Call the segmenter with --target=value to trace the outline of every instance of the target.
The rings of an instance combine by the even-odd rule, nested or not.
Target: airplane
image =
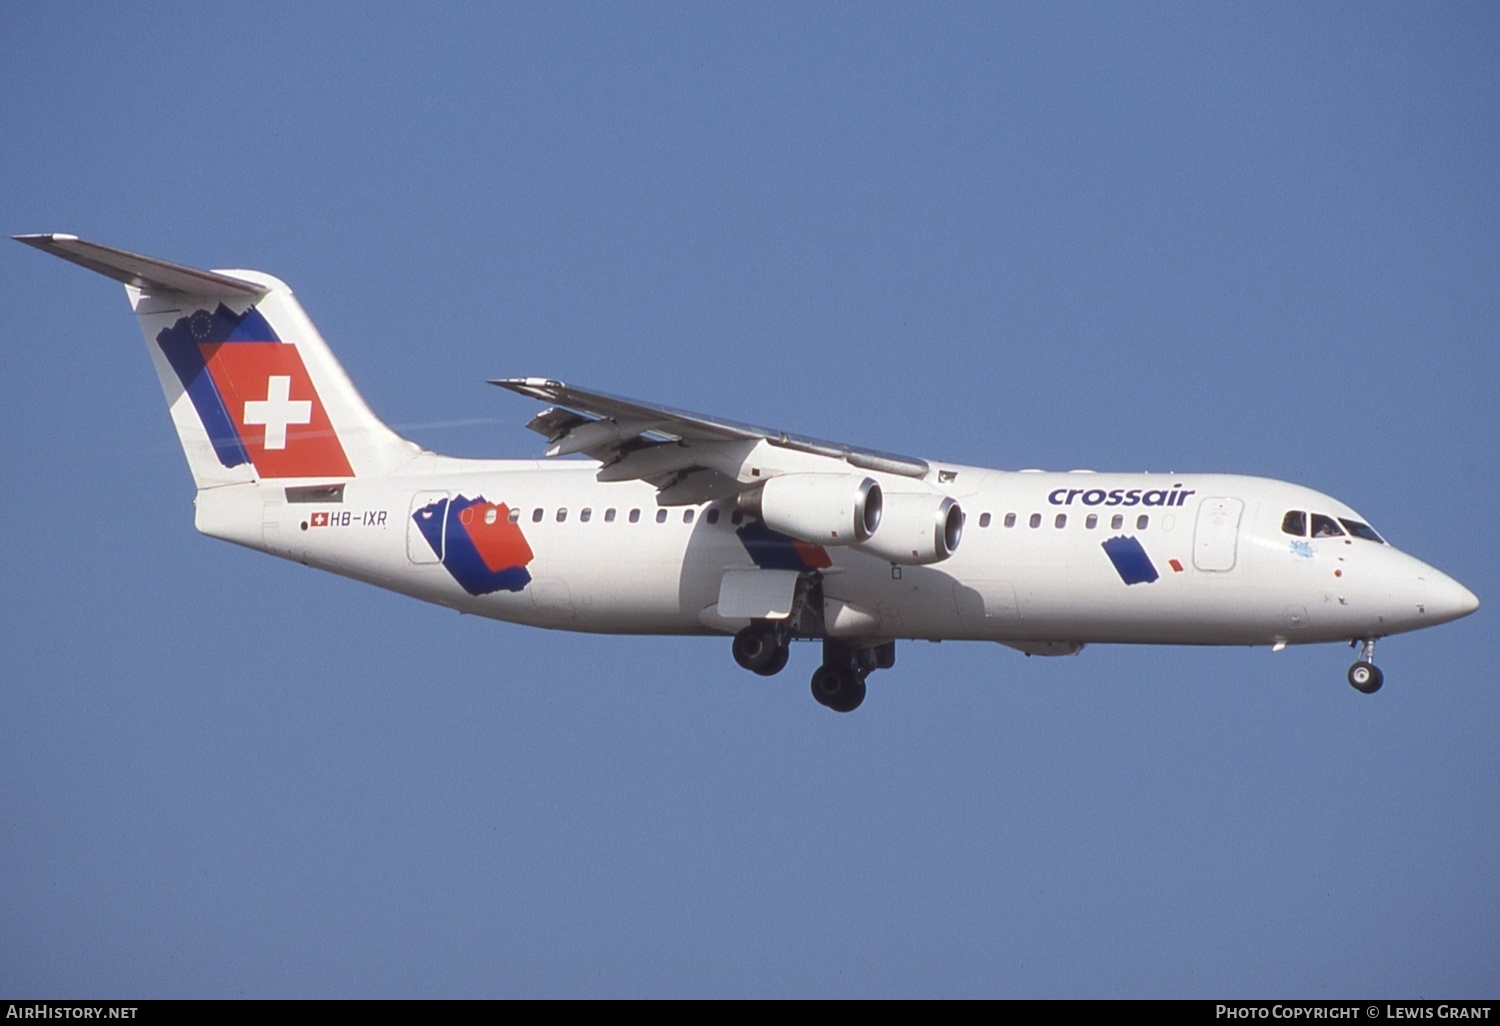
[[[825,707],[847,713],[863,703],[869,673],[894,666],[897,639],[988,640],[1036,656],[1072,655],[1095,643],[1265,646],[1345,641],[1360,651],[1346,678],[1360,692],[1375,693],[1384,682],[1373,656],[1377,639],[1458,619],[1477,610],[1478,598],[1457,581],[1387,543],[1360,514],[1328,495],[1289,482],[1226,474],[1003,471],[895,454],[783,432],[535,378],[498,379],[489,383],[549,405],[526,425],[545,438],[544,459],[461,459],[430,452],[397,435],[369,409],[285,282],[256,270],[200,270],[60,234],[16,235],[16,240],[122,282],[141,326],[197,489],[194,526],[208,535],[470,614],[545,628],[596,633],[729,636],[735,662],[764,677],[785,669],[792,641],[821,641],[822,659],[811,678],[812,696]]]

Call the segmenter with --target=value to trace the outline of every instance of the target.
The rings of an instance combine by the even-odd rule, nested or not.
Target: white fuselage
[[[1277,645],[1384,636],[1451,620],[1472,609],[1473,596],[1450,578],[1387,544],[1358,537],[1292,537],[1282,529],[1290,510],[1361,520],[1348,506],[1310,489],[1270,479],[1210,474],[1141,475],[1015,472],[934,463],[930,482],[961,503],[967,522],[956,554],[931,566],[898,566],[848,547],[829,547],[821,582],[831,630],[858,639],[985,639],[1043,653],[1074,651],[1082,642]],[[425,454],[385,478],[348,480],[339,502],[299,496],[283,483],[247,484],[200,490],[197,526],[206,533],[476,615],[556,629],[612,633],[692,634],[733,631],[749,620],[719,617],[716,608],[726,570],[757,568],[732,501],[662,508],[655,487],[640,481],[599,483],[596,462],[459,460]],[[531,551],[525,587],[473,595],[466,590],[417,526],[418,511],[461,496],[514,509],[515,526]]]

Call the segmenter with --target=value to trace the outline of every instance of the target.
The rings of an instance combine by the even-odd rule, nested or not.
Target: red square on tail
[[[273,342],[232,342],[201,346],[206,365],[259,475],[265,478],[302,477],[353,477],[352,468],[295,346]]]

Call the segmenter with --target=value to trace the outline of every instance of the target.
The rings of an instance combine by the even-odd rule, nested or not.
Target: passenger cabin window
[[[1015,527],[1017,520],[1017,515],[1014,513],[1007,513],[1004,519],[1004,526],[1007,528],[1011,528]]]
[[[705,518],[708,524],[713,525],[717,523],[720,514],[718,509],[711,509],[706,512]]]
[[[665,523],[668,515],[667,510],[663,508],[658,510],[655,519],[658,524]]]
[[[1286,513],[1282,522],[1282,532],[1297,537],[1306,537],[1306,515],[1304,511],[1294,510]]]
[[[565,522],[567,518],[567,508],[558,508],[556,515],[556,521],[559,523]]]
[[[1338,518],[1340,523],[1348,530],[1349,534],[1355,537],[1375,542],[1379,544],[1385,544],[1382,538],[1368,525],[1358,521],[1346,518]]]
[[[1111,520],[1111,529],[1117,530],[1122,529],[1124,520],[1122,514],[1114,514]]]
[[[731,515],[731,522],[733,525],[737,525],[741,524],[744,518],[743,511],[735,510]]]
[[[641,513],[640,509],[636,508],[631,510],[628,518],[629,522],[633,524],[639,522]]]
[[[544,514],[544,510],[540,508],[536,508],[533,512],[532,517],[532,522],[539,523],[543,520]]]
[[[1327,538],[1344,536],[1344,532],[1335,519],[1325,515],[1313,513],[1311,517],[1312,538]]]
[[[1096,528],[1098,523],[1098,516],[1095,514],[1089,514],[1086,518],[1085,525],[1087,529],[1092,530]]]
[[[592,514],[591,508],[585,508],[580,511],[579,518],[581,522],[585,523],[590,522]]]
[[[1059,513],[1055,518],[1055,527],[1061,529],[1065,527],[1067,522],[1067,515]]]
[[[1137,517],[1136,526],[1137,530],[1145,530],[1149,525],[1149,516],[1144,514]]]
[[[1040,513],[1033,513],[1029,520],[1029,526],[1034,529],[1040,527],[1042,518]]]
[[[607,523],[613,523],[616,517],[616,508],[607,508],[604,515],[604,521]]]
[[[518,523],[520,516],[520,512],[519,508],[513,508],[509,510],[508,521],[513,524]]]
[[[986,528],[990,526],[991,520],[991,515],[989,512],[985,512],[980,515],[978,523],[980,528]]]
[[[691,524],[694,519],[694,511],[691,509],[686,509],[683,513],[683,524]]]

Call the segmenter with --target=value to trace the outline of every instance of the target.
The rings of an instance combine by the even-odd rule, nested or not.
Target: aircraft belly
[[[556,564],[555,577],[540,575],[532,586],[532,594],[547,625],[603,633],[700,633],[697,611],[714,600],[708,589],[698,589],[697,599],[684,596],[682,564],[675,561],[652,561],[603,560],[586,564]],[[566,608],[562,603],[562,588],[568,588]]]
[[[548,581],[566,582],[571,606],[564,607],[559,598],[545,599],[538,608],[546,626],[603,633],[700,634],[708,631],[699,618],[702,610],[716,602],[725,569],[754,566],[732,532],[701,522],[689,527],[680,524],[635,526],[650,533],[641,536],[600,534],[590,544],[540,551],[533,567],[544,596]],[[554,596],[560,596],[560,587],[553,585]]]

